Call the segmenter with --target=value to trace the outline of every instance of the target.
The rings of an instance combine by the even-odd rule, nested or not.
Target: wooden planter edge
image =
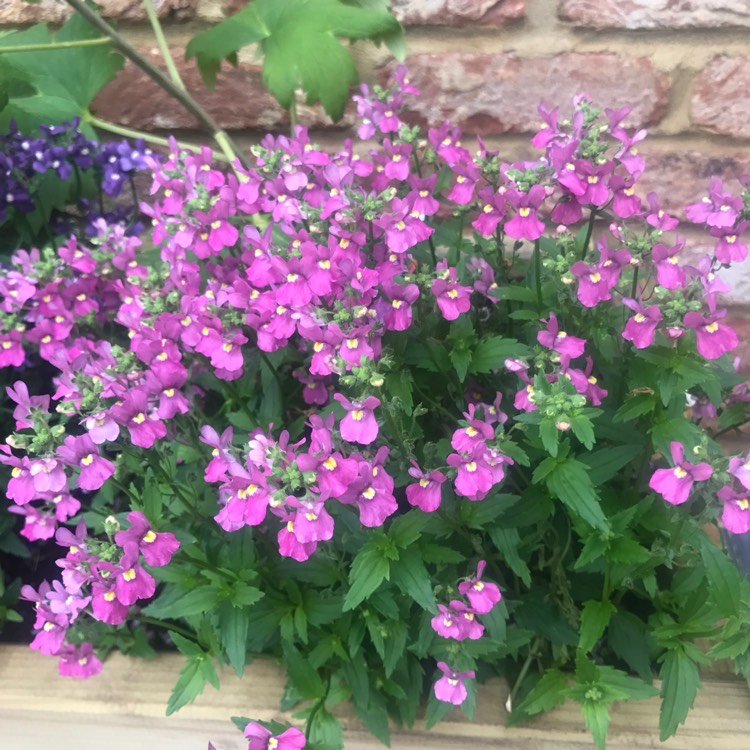
[[[242,680],[226,669],[221,674],[221,691],[208,687],[196,701],[169,718],[164,717],[166,702],[184,660],[180,655],[165,654],[152,661],[135,660],[115,653],[107,661],[101,675],[85,681],[58,677],[56,659],[39,655],[24,646],[0,646],[0,736],[11,723],[60,720],[68,725],[107,727],[148,729],[149,737],[172,732],[191,737],[190,748],[206,748],[208,739],[226,738],[224,745],[217,743],[217,749],[246,747],[239,732],[228,721],[233,714],[261,719],[289,719],[278,709],[284,685],[284,671],[271,660],[257,660],[248,667]],[[475,719],[469,723],[458,710],[429,732],[420,724],[409,730],[393,730],[392,749],[423,747],[433,748],[506,748],[512,750],[588,750],[594,746],[585,730],[578,706],[569,703],[521,727],[505,727],[507,687],[501,680],[493,680],[480,686]],[[660,745],[658,737],[658,699],[620,704],[614,708],[607,747],[611,750],[664,747],[670,750],[745,750],[750,734],[750,691],[744,680],[705,678],[692,712],[675,737]],[[345,711],[340,714],[345,730],[346,750],[375,750],[384,746],[368,734],[352,714]],[[151,743],[155,750],[167,749],[166,741]]]

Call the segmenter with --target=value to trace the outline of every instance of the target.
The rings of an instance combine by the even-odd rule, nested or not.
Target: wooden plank
[[[101,747],[111,750],[132,750],[146,746],[159,750],[204,750],[211,739],[219,750],[243,750],[247,746],[228,718],[233,715],[285,720],[289,717],[278,710],[284,682],[282,670],[270,660],[258,660],[249,666],[242,681],[229,671],[221,673],[222,689],[218,692],[209,687],[197,701],[170,718],[164,717],[164,707],[183,660],[179,655],[164,655],[149,663],[113,654],[99,677],[84,681],[58,677],[55,659],[43,657],[25,647],[0,647],[0,747],[4,750],[34,750],[50,746],[58,750],[78,750]],[[421,724],[409,731],[394,732],[393,750],[408,750],[427,747],[442,750],[497,748],[508,750],[590,750],[592,743],[576,706],[568,704],[523,726],[510,729],[504,726],[507,686],[498,679],[480,687],[476,719],[470,723],[457,711],[428,733]],[[676,737],[661,745],[658,740],[658,699],[623,704],[615,708],[608,745],[609,750],[634,750],[663,747],[669,750],[746,750],[750,733],[750,691],[741,680],[705,680],[694,710]],[[366,732],[349,711],[340,713],[346,732],[346,750],[376,750],[382,746]]]

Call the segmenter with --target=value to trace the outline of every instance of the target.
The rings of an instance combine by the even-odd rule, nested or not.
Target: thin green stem
[[[586,234],[584,240],[581,257],[581,261],[585,260],[588,250],[597,214],[597,210],[592,207],[590,211],[590,215]]]
[[[0,54],[7,54],[27,52],[41,52],[55,50],[101,46],[111,44],[110,37],[103,37],[92,39],[74,40],[59,42],[42,43],[12,46],[0,46]]]
[[[510,693],[510,698],[511,710],[515,698],[524,680],[533,661],[536,657],[538,648],[542,639],[536,639],[531,646],[517,678]]]
[[[167,139],[156,136],[146,132],[133,129],[110,122],[91,115],[84,116],[85,121],[97,128],[118,135],[129,138],[140,139],[151,144],[168,147],[170,142]],[[181,141],[178,143],[179,147],[188,150],[199,152],[201,148],[199,144],[188,143]],[[223,155],[216,154],[215,158],[222,161],[229,161],[229,159]]]
[[[630,296],[634,299],[636,298],[638,282],[639,274],[639,269],[637,266],[634,271],[632,283]]]
[[[414,382],[413,386],[416,391],[423,400],[450,419],[452,425],[456,420],[456,416],[446,409],[440,404],[432,399],[423,392],[416,382]]]
[[[177,69],[157,14],[154,6],[152,0],[143,0],[143,4],[149,21],[155,36],[163,59],[170,77],[173,83],[185,92],[186,88]]]
[[[144,72],[152,80],[177,101],[198,120],[200,124],[210,132],[214,139],[231,164],[238,160],[247,168],[249,163],[242,155],[240,149],[233,144],[231,140],[214,119],[188,92],[176,84],[162,71],[154,65],[96,12],[86,4],[85,0],[66,0],[67,3],[95,28],[112,39],[112,45]]]

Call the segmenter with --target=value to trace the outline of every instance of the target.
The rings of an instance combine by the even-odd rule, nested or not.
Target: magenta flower
[[[244,734],[249,741],[248,750],[300,750],[305,747],[306,740],[304,735],[300,730],[291,727],[278,735],[273,735],[272,732],[257,722],[251,722],[245,727]]]
[[[470,295],[472,291],[471,287],[462,285],[457,282],[456,268],[441,271],[441,276],[433,281],[430,289],[436,300],[441,313],[446,320],[455,320],[463,313],[468,312],[471,307]]]
[[[406,493],[407,501],[413,506],[418,507],[424,512],[433,512],[440,507],[442,495],[441,486],[447,479],[443,473],[437,470],[429,473],[422,472],[416,462],[412,460],[413,467],[408,469],[408,473],[419,481],[406,487]]]
[[[490,612],[493,608],[502,598],[501,593],[496,584],[482,580],[483,573],[487,564],[484,560],[480,560],[477,565],[477,572],[475,576],[460,583],[458,588],[460,593],[468,598],[470,604],[473,610],[481,615]]]
[[[154,578],[143,568],[137,562],[137,555],[132,552],[125,554],[120,562],[121,567],[116,571],[115,586],[115,593],[118,600],[121,604],[128,606],[133,604],[140,599],[147,599],[154,595],[156,586]]]
[[[729,464],[729,473],[733,475],[742,485],[746,489],[750,490],[750,454],[744,458],[736,457],[731,458]]]
[[[168,564],[181,544],[171,532],[165,532],[157,533],[153,531],[148,520],[141,511],[133,511],[127,514],[127,521],[132,525],[127,530],[119,531],[114,536],[116,544],[123,548],[125,555],[137,558],[138,553],[142,554],[146,563],[152,566],[163,566]]]
[[[571,266],[571,273],[579,278],[579,282],[577,292],[577,296],[582,305],[589,308],[593,308],[601,302],[611,299],[611,293],[610,277],[603,271],[601,263],[592,266],[580,261]]]
[[[659,469],[653,474],[649,483],[649,487],[658,493],[673,505],[681,504],[687,501],[695,481],[704,481],[711,477],[713,470],[709,464],[705,463],[694,464],[684,461],[684,448],[681,443],[674,441],[669,444],[674,468],[668,469]]]
[[[447,464],[456,468],[457,472],[454,482],[455,493],[476,501],[482,499],[494,484],[492,472],[484,459],[485,445],[480,445],[470,454],[450,454],[446,459]]]
[[[564,331],[559,330],[558,322],[555,313],[551,313],[548,321],[542,320],[547,326],[546,330],[539,331],[537,335],[538,342],[543,346],[569,358],[574,359],[583,354],[585,347],[585,340],[569,335]]]
[[[660,309],[657,304],[645,307],[634,299],[624,298],[621,302],[635,312],[635,315],[628,319],[622,334],[623,338],[631,342],[637,350],[647,348],[653,343],[657,327],[662,318]]]
[[[119,403],[115,404],[110,410],[110,414],[117,423],[127,427],[133,444],[142,448],[151,448],[155,441],[162,438],[166,435],[166,427],[163,422],[151,414],[148,403],[149,393],[143,388],[133,388],[124,395]]]
[[[442,604],[438,604],[438,614],[433,617],[431,621],[431,626],[434,632],[444,638],[458,640],[462,640],[465,638],[464,631],[463,619],[460,614],[454,610],[451,603],[450,607]]]
[[[740,493],[736,492],[733,488],[727,485],[721,488],[717,494],[717,496],[723,503],[722,523],[727,530],[735,534],[743,534],[750,531],[750,499],[747,492]]]
[[[524,239],[532,241],[538,239],[544,230],[544,223],[538,218],[537,211],[547,196],[545,188],[540,185],[533,185],[528,192],[522,192],[515,190],[507,190],[504,196],[508,203],[516,209],[514,216],[504,224],[504,230],[507,235],[515,239]]]
[[[668,247],[662,243],[655,244],[652,250],[652,259],[655,265],[657,273],[657,280],[660,285],[667,289],[672,290],[683,288],[686,284],[687,277],[684,267],[679,265],[679,255],[685,244],[685,240],[680,240],[673,247]]]
[[[742,231],[747,228],[750,222],[744,221],[730,230],[720,230],[712,229],[711,234],[719,238],[714,251],[715,256],[721,263],[726,264],[744,261],[748,254],[748,247],[740,241],[739,236]]]
[[[723,183],[719,178],[713,177],[710,183],[709,196],[705,197],[699,202],[685,207],[685,216],[694,223],[702,224],[721,229],[726,229],[734,226],[743,208],[742,198],[723,192]]]
[[[685,315],[683,321],[686,327],[695,330],[697,342],[697,350],[700,355],[709,360],[717,359],[727,352],[732,351],[740,344],[736,333],[733,328],[718,321],[726,315],[725,309],[705,317],[696,312],[690,312]]]
[[[335,393],[334,397],[347,411],[340,424],[340,434],[345,441],[358,443],[364,445],[369,445],[378,437],[378,425],[373,411],[382,403],[377,397],[370,396],[361,401],[351,402],[341,394]]]
[[[475,676],[475,672],[470,670],[460,672],[452,669],[444,662],[438,662],[437,666],[441,671],[443,675],[434,685],[434,694],[438,700],[456,705],[461,705],[466,699],[468,693],[465,683],[466,679],[473,679]]]
[[[115,472],[115,465],[110,461],[100,456],[98,447],[88,433],[77,437],[71,436],[66,437],[63,445],[58,447],[57,454],[67,465],[80,467],[80,472],[77,482],[77,486],[84,490],[91,491],[99,489]]]
[[[102,662],[96,655],[91,643],[83,643],[78,646],[66,645],[58,652],[59,662],[58,668],[60,676],[66,676],[84,679],[99,674],[102,669]]]

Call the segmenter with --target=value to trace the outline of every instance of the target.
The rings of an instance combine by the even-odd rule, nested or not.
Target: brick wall
[[[416,108],[425,120],[451,119],[482,136],[511,160],[531,154],[527,136],[537,128],[536,107],[539,101],[566,106],[575,92],[586,91],[604,106],[634,105],[628,125],[649,128],[650,138],[641,150],[648,155],[649,168],[642,181],[646,190],[657,189],[672,210],[700,198],[712,174],[729,180],[750,171],[750,1],[742,0],[393,0],[393,7],[407,28],[410,75],[425,93]],[[217,119],[240,140],[251,141],[263,130],[286,127],[287,118],[260,86],[258,68],[247,55],[238,69],[225,71],[215,92],[206,92],[192,63],[179,63],[186,81]],[[94,106],[98,115],[138,129],[178,131],[194,129],[195,121],[129,65],[118,80],[101,93]],[[243,0],[155,0],[179,61],[186,41],[196,31],[243,6]],[[21,0],[0,0],[0,25],[61,20],[67,11],[64,2],[47,0],[33,6]],[[121,19],[130,39],[158,58],[138,0],[99,0],[107,15]],[[363,78],[377,79],[388,60],[386,52],[361,43],[355,48]],[[317,139],[331,144],[342,137],[342,126],[334,129],[318,108],[301,108],[300,120],[316,129]],[[746,305],[750,315],[750,273],[735,272],[732,304],[739,313]]]

